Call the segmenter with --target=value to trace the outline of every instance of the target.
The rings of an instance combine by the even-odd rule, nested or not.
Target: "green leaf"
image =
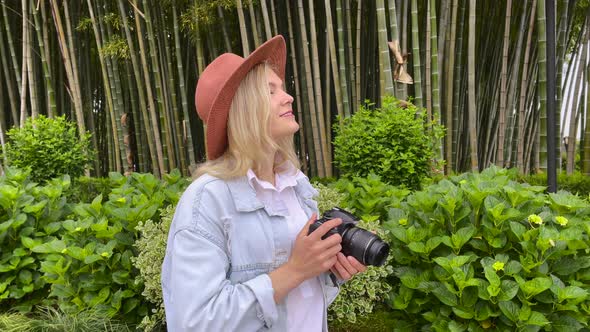
[[[572,275],[583,267],[581,265],[579,260],[571,257],[564,257],[558,260],[557,260],[552,263],[552,271],[556,274],[564,276]]]
[[[10,219],[2,223],[0,223],[0,234],[3,233],[10,228],[14,221],[14,219]]]
[[[495,270],[491,267],[488,266],[484,267],[484,273],[486,278],[489,282],[491,286],[499,287],[501,283],[500,279],[497,274]]]
[[[473,308],[456,306],[458,307],[452,307],[453,312],[459,317],[463,318],[464,319],[471,319],[475,316]]]
[[[551,321],[551,327],[557,332],[576,332],[581,330],[585,327],[578,320],[570,316],[566,315],[556,315],[555,317],[556,319]]]
[[[462,324],[455,321],[450,321],[448,324],[448,328],[450,332],[462,332],[466,330],[466,327]]]
[[[552,284],[552,279],[547,277],[538,277],[531,280],[527,281],[519,287],[524,291],[526,298],[530,298],[550,288]]]
[[[427,253],[427,249],[425,244],[421,242],[410,242],[412,243],[408,244],[408,248],[412,251],[418,253]]]
[[[509,276],[517,274],[522,270],[522,266],[519,262],[515,261],[510,261],[505,265],[504,270],[504,274]]]
[[[519,284],[514,281],[510,280],[502,280],[501,286],[501,290],[497,297],[499,301],[508,301],[514,298],[518,292],[519,288]]]
[[[409,241],[415,242],[422,241],[428,234],[428,230],[424,228],[412,226],[410,226],[407,230],[406,234]]]
[[[531,315],[532,312],[531,307],[524,303],[519,314],[519,320],[522,321],[527,321]]]
[[[492,313],[493,313],[490,308],[488,303],[487,302],[479,301],[475,306],[475,314],[474,318],[478,321],[483,321],[491,317]]]
[[[90,206],[97,214],[97,215],[101,212],[102,206],[102,194],[100,194],[96,197],[95,197],[90,205]]]
[[[48,235],[52,234],[58,231],[61,227],[61,223],[59,222],[53,222],[44,226],[45,233]]]
[[[103,258],[99,255],[93,254],[88,256],[84,259],[84,263],[87,264],[91,264],[102,259]]]
[[[438,236],[435,236],[427,240],[426,245],[426,251],[429,253],[438,247],[442,241],[442,237]]]
[[[123,313],[126,314],[130,312],[138,306],[140,302],[139,299],[135,298],[131,298],[127,300],[126,300],[123,306]]]
[[[81,248],[76,246],[71,246],[67,248],[66,254],[80,261],[84,261],[87,255],[87,254],[84,249]]]
[[[26,222],[28,218],[26,214],[23,214],[21,213],[17,215],[13,222],[11,226],[14,229],[16,229],[22,225]]]
[[[129,272],[128,271],[120,270],[122,271],[117,271],[113,273],[112,277],[114,282],[118,283],[119,284],[126,284],[128,280],[129,276]]]
[[[59,298],[69,298],[75,295],[75,290],[70,286],[58,284],[53,284],[51,288],[51,292],[50,296],[56,296]]]
[[[442,302],[447,305],[455,307],[458,303],[457,296],[446,287],[445,286],[446,283],[436,282],[434,282],[430,283],[434,286],[431,290],[434,295]]]
[[[62,240],[52,240],[52,241],[48,243],[44,243],[36,246],[31,249],[33,252],[42,253],[62,253],[62,252],[66,247],[65,242]]]
[[[21,236],[21,242],[25,248],[32,249],[37,246],[42,244],[42,241],[37,239],[33,240],[34,239],[25,236]]]
[[[98,304],[104,303],[108,298],[110,294],[110,290],[109,286],[105,286],[107,287],[104,287],[99,291],[98,295],[93,298],[89,303],[89,306],[93,307],[94,306]]]
[[[47,200],[43,200],[35,204],[25,206],[23,209],[24,212],[29,213],[34,215],[38,215],[41,211],[47,204],[48,201]]]
[[[503,314],[509,319],[513,322],[518,322],[520,310],[517,304],[511,301],[499,301],[498,305]]]
[[[550,323],[542,313],[536,311],[532,311],[530,316],[528,320],[527,319],[527,324],[532,325],[540,326],[544,326],[550,324]]]
[[[520,223],[512,221],[508,223],[513,234],[517,237],[519,241],[522,241],[523,234],[526,232],[526,227]]]
[[[31,283],[33,278],[31,271],[27,270],[22,270],[19,272],[18,279],[22,285],[26,285]]]
[[[569,287],[562,288],[558,290],[558,302],[562,302],[565,300],[574,300],[577,302],[583,301],[587,297],[588,293],[587,291],[579,287],[575,286],[567,286]]]

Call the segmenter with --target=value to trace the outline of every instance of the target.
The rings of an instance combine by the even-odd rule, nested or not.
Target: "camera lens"
[[[342,237],[343,254],[347,256],[353,256],[364,265],[382,266],[384,264],[389,252],[389,245],[383,241],[376,235],[361,228],[353,227],[345,231]]]

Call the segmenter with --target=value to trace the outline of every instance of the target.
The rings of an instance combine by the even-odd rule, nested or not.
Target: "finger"
[[[348,272],[344,266],[342,265],[340,260],[337,260],[335,264],[334,263],[334,268],[337,270],[341,277],[341,279],[346,281],[350,279],[352,276],[352,274]]]
[[[334,255],[333,257],[325,261],[321,264],[323,267],[323,272],[325,272],[329,270],[333,267],[337,260],[337,257]]]
[[[358,273],[360,271],[359,270],[355,268],[349,260],[341,253],[339,253],[338,256],[338,261],[343,267],[350,275],[354,275]]]
[[[305,225],[298,235],[298,237],[306,236],[308,235],[310,226],[317,220],[317,215],[316,213],[312,213],[311,217]]]
[[[337,226],[341,224],[342,222],[340,218],[336,218],[325,222],[308,236],[314,239],[319,239],[325,235],[328,231]]]
[[[341,238],[340,234],[334,234],[323,240],[321,240],[319,245],[319,249],[320,248],[326,249],[342,243],[342,236]]]
[[[342,248],[340,244],[338,244],[321,251],[320,258],[320,259],[324,260],[332,257],[337,258],[337,254],[342,250]]]
[[[366,271],[367,267],[361,263],[355,258],[352,256],[348,256],[347,259],[354,268],[360,272],[362,272]]]
[[[342,276],[339,273],[337,269],[333,266],[330,270],[336,277],[338,279],[343,280]]]

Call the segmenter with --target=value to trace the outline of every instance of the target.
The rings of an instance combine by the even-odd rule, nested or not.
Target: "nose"
[[[292,104],[294,100],[294,99],[291,95],[286,92],[285,93],[285,103],[287,103]]]

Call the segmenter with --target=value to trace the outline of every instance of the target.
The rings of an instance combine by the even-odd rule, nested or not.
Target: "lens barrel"
[[[382,266],[385,262],[389,253],[389,245],[383,241],[376,235],[364,229],[356,227],[351,227],[346,230],[342,236],[342,251],[345,256],[353,256],[364,265]]]

